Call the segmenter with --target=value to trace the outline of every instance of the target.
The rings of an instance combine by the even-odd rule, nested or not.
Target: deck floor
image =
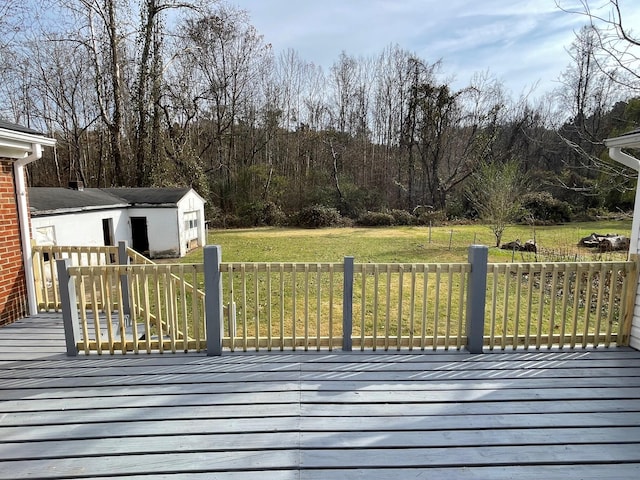
[[[640,479],[640,352],[628,349],[511,352],[474,355],[462,352],[412,353],[350,353],[334,352],[231,354],[218,357],[190,354],[92,356],[65,357],[61,316],[43,314],[0,329],[0,479],[38,478],[244,479],[440,479]]]

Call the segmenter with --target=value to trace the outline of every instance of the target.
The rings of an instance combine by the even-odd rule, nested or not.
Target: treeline
[[[633,208],[634,176],[609,160],[601,140],[637,128],[640,123],[640,87],[634,67],[621,69],[603,47],[603,31],[587,24],[568,48],[567,69],[559,74],[559,89],[544,95],[522,95],[517,98],[487,72],[476,74],[465,88],[454,88],[444,62],[423,59],[397,45],[390,45],[373,58],[362,58],[343,53],[327,71],[301,58],[294,49],[275,56],[269,44],[252,25],[247,13],[220,2],[164,0],[41,0],[38,28],[18,29],[26,17],[22,2],[11,0],[0,11],[1,116],[46,132],[58,140],[57,148],[29,167],[29,182],[35,186],[64,186],[79,179],[88,187],[191,185],[208,201],[208,220],[224,226],[257,225],[293,222],[305,225],[348,217],[369,225],[477,217],[478,209],[468,194],[469,179],[483,166],[516,162],[529,188],[522,194],[523,216],[539,221],[564,221],[580,216]]]

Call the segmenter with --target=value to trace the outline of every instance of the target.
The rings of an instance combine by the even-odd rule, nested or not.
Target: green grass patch
[[[601,252],[576,246],[580,239],[594,232],[630,235],[631,220],[581,223],[541,227],[517,226],[509,227],[505,233],[504,241],[536,239],[539,253],[513,252],[494,247],[493,233],[484,225],[461,225],[434,227],[334,228],[312,230],[280,228],[262,228],[235,230],[210,230],[208,236],[208,244],[222,246],[222,258],[224,262],[341,262],[345,256],[355,256],[355,263],[445,263],[466,262],[469,244],[482,244],[490,246],[489,262],[578,261],[626,260],[626,252]],[[180,260],[190,264],[202,261],[202,249],[198,249]]]

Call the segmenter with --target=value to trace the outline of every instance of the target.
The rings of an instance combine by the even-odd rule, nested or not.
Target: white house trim
[[[3,128],[0,128],[0,157],[16,160],[13,164],[18,211],[18,219],[20,227],[20,235],[22,246],[22,253],[29,309],[29,315],[37,315],[37,301],[33,271],[31,248],[29,214],[27,199],[27,192],[24,173],[25,166],[41,158],[42,154],[42,146],[55,146],[55,139],[45,137],[40,134],[20,132]]]
[[[621,164],[640,173],[640,160],[633,156],[622,151],[623,148],[640,149],[640,129],[618,137],[606,139],[604,142],[609,149],[609,156],[614,160]],[[636,191],[629,253],[638,255],[640,252],[640,181],[638,181]],[[630,345],[634,348],[640,350],[640,280],[639,284],[636,288],[636,297],[631,330]]]

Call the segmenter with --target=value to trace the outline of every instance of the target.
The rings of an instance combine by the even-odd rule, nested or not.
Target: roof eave
[[[635,133],[633,134],[610,138],[604,140],[605,145],[609,148],[640,148],[640,133]]]
[[[33,153],[35,144],[52,147],[56,145],[56,140],[48,137],[21,132],[0,128],[0,157],[11,159],[21,159]]]

